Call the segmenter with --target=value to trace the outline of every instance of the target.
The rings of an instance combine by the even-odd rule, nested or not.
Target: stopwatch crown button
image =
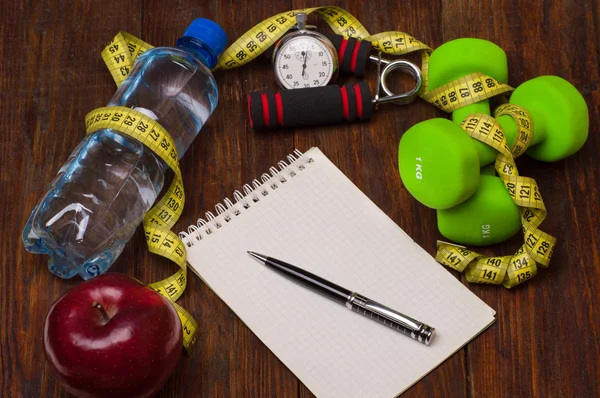
[[[304,12],[300,12],[296,14],[296,18],[297,24],[299,30],[303,30],[306,29],[307,14]]]

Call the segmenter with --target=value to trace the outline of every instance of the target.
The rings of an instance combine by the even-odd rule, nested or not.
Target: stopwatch
[[[325,35],[308,29],[306,25],[306,13],[296,13],[297,26],[294,32],[283,37],[276,45],[272,54],[275,75],[278,85],[285,89],[292,89],[324,86],[336,80],[338,72],[338,60],[336,48]]]

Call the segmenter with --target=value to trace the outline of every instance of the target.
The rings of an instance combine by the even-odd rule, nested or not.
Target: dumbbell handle
[[[251,127],[256,131],[281,127],[286,128],[330,124],[337,124],[345,122],[364,121],[370,120],[374,107],[368,84],[364,81],[357,84],[347,84],[343,86],[332,85],[320,87],[302,88],[277,92],[269,91],[259,91],[251,92],[248,96],[248,108]]]

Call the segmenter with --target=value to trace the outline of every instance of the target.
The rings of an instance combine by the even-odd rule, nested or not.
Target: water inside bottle
[[[48,254],[50,258],[48,266],[51,272],[66,279],[78,274],[86,280],[106,271],[119,255],[162,189],[166,164],[141,143],[114,130],[106,129],[86,137],[73,152],[52,183],[46,194],[33,211],[23,233],[24,245],[29,252]],[[109,104],[129,107],[140,111],[156,119],[172,136],[181,158],[217,104],[217,88],[212,74],[202,63],[184,51],[172,48],[156,48],[144,54],[135,64],[130,76],[115,93]]]

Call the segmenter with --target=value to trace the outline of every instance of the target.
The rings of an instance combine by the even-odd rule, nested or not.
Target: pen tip
[[[247,251],[248,254],[264,265],[266,262],[267,258],[268,257],[251,251]]]

